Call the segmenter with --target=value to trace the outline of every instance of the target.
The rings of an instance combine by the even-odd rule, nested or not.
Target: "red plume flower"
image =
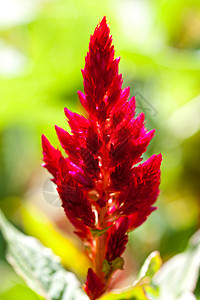
[[[128,232],[141,225],[155,208],[153,206],[159,194],[161,155],[154,155],[145,162],[137,166],[134,166],[142,160],[142,156],[154,135],[154,129],[148,132],[144,124],[144,116],[143,112],[135,118],[135,97],[128,100],[130,88],[122,89],[122,76],[118,70],[119,58],[114,59],[114,50],[109,28],[104,17],[97,27],[90,39],[89,49],[85,61],[85,67],[82,71],[84,86],[84,93],[78,92],[80,101],[87,112],[88,119],[65,108],[65,114],[71,130],[71,134],[56,125],[56,130],[60,143],[67,156],[63,156],[60,151],[54,148],[44,136],[42,138],[44,166],[52,175],[62,202],[62,206],[68,218],[75,228],[75,232],[89,250],[94,269],[89,269],[86,284],[84,288],[90,298],[94,300],[104,293],[108,286],[113,273],[118,269],[123,269],[123,263],[122,255],[128,241]]]
[[[97,299],[102,293],[102,289],[103,291],[105,287],[104,285],[91,268],[89,268],[88,271],[86,283],[84,288],[90,299],[93,300]]]

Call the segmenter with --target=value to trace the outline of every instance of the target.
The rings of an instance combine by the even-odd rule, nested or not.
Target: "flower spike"
[[[109,286],[113,274],[116,270],[123,269],[124,262],[122,255],[128,241],[128,232],[141,225],[156,208],[153,206],[159,194],[161,154],[151,156],[148,160],[136,166],[142,161],[142,157],[155,133],[155,130],[147,131],[144,121],[145,117],[143,113],[135,117],[135,97],[130,98],[130,88],[122,88],[122,76],[119,72],[118,66],[120,59],[114,57],[114,48],[105,16],[98,25],[90,39],[89,50],[85,59],[85,66],[82,72],[83,78],[84,92],[78,92],[80,101],[87,113],[88,119],[65,108],[65,114],[71,130],[71,134],[56,125],[57,136],[66,155],[63,156],[60,151],[54,148],[43,135],[42,140],[44,166],[52,175],[62,202],[62,206],[67,217],[74,227],[75,233],[82,241],[86,247],[87,253],[92,261],[92,268],[89,269],[84,289],[91,300],[95,300],[103,294]]]

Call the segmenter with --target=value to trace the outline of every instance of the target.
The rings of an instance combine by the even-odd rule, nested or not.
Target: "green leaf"
[[[123,270],[124,260],[122,257],[117,257],[116,259],[110,262],[109,262],[106,260],[105,259],[103,263],[103,267],[102,271],[106,274],[106,276],[112,275],[111,274],[117,270]]]
[[[106,228],[101,230],[99,229],[91,229],[91,233],[93,236],[94,237],[98,237],[105,233],[106,231],[107,233],[107,230],[113,225],[110,225],[110,226]]]
[[[79,299],[83,300],[88,298],[80,287],[80,284],[74,274],[64,270],[60,263],[60,259],[55,255],[53,253],[51,249],[45,247],[36,239],[32,237],[24,235],[8,222],[0,210],[0,224],[2,233],[7,243],[7,259],[13,267],[18,275],[19,275],[24,279],[28,286],[38,294],[48,300],[72,300]]]
[[[119,299],[121,300],[125,299],[138,300],[145,300],[149,299],[153,300],[152,298],[148,298],[146,291],[151,292],[151,296],[158,293],[157,288],[152,285],[152,281],[153,277],[157,272],[159,270],[162,263],[159,252],[158,251],[154,251],[149,255],[141,269],[136,280],[131,288],[119,294],[120,293],[111,293],[107,295],[100,299],[105,300]],[[109,266],[110,264],[106,261],[104,261],[104,271],[105,273],[111,271],[109,270]],[[116,261],[114,265],[120,263],[120,261]],[[118,266],[117,270],[118,268],[119,270],[119,264]]]
[[[191,239],[187,248],[184,252],[175,256],[164,264],[160,270],[155,277],[154,282],[155,284],[159,285],[160,292],[159,296],[159,300],[181,300],[185,299],[188,300],[192,300],[196,299],[192,292],[195,290],[196,284],[199,276],[200,264],[200,231],[198,231]]]
[[[151,284],[153,277],[159,270],[162,264],[162,259],[161,261],[160,253],[157,251],[155,251],[151,253],[145,261],[140,271],[139,272],[136,282],[135,281],[134,285],[147,285]]]

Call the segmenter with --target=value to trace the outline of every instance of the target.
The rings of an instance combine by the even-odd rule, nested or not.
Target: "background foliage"
[[[41,133],[45,133],[54,145],[58,144],[52,123],[68,128],[64,119],[63,107],[67,106],[74,111],[82,112],[76,92],[83,89],[80,69],[84,66],[84,60],[88,47],[89,37],[99,20],[106,15],[110,24],[117,56],[122,56],[120,67],[124,78],[124,86],[131,85],[131,94],[136,96],[138,112],[145,111],[148,130],[156,127],[156,135],[148,150],[148,154],[162,152],[163,156],[161,193],[157,204],[159,208],[142,227],[131,234],[125,260],[129,261],[120,281],[123,286],[131,282],[142,263],[152,250],[158,249],[164,261],[185,249],[189,238],[199,228],[200,200],[200,162],[199,158],[200,138],[200,5],[198,0],[173,1],[169,0],[104,0],[100,1],[62,0],[0,0],[0,178],[0,205],[7,217],[28,234],[38,237],[45,245],[51,247],[56,254],[60,256],[66,268],[75,272],[82,281],[89,263],[85,258],[80,244],[71,234],[72,230],[62,213],[52,186],[48,183],[49,175],[40,167],[41,159],[41,150],[40,141]],[[21,299],[38,299],[32,291],[28,289],[5,261],[3,238],[0,236],[0,300]],[[74,265],[70,264],[78,254],[80,260]]]

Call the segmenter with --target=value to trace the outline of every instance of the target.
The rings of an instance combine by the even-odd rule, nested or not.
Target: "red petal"
[[[107,245],[106,258],[108,261],[112,261],[118,257],[120,257],[124,251],[125,249],[125,247],[128,241],[128,237],[127,233],[128,227],[128,218],[126,218],[119,220],[120,223],[117,228],[117,226],[116,224],[111,227],[108,232],[109,234]]]
[[[83,223],[87,226],[93,227],[95,220],[95,216],[93,212],[92,211],[91,205],[89,201],[85,196],[83,192],[75,181],[73,177],[69,174],[68,167],[65,159],[61,158],[59,163],[59,167],[57,187],[58,192],[62,201],[62,207],[63,207],[66,214],[69,218],[79,219],[83,221]]]
[[[138,211],[133,214],[128,216],[129,222],[128,232],[129,231],[130,231],[136,228],[144,223],[149,215],[158,208],[154,207],[148,207],[148,208]]]
[[[154,155],[145,162],[137,167],[133,168],[133,174],[132,181],[130,185],[129,189],[128,189],[121,193],[119,199],[118,198],[119,203],[123,204],[120,209],[121,213],[130,215],[136,212],[142,212],[148,210],[155,202],[157,198],[159,193],[160,175],[160,166],[162,159],[161,153],[158,155]]]
[[[71,111],[66,108],[65,107],[64,111],[71,129],[72,133],[78,136],[78,137],[86,133],[86,131],[89,125],[88,122],[88,120],[82,116],[76,113],[71,112]]]
[[[53,147],[48,140],[44,135],[42,135],[42,139],[43,157],[44,162],[43,166],[53,175],[56,181],[58,169],[60,157],[62,157],[61,152]]]
[[[86,283],[84,288],[90,299],[90,300],[94,300],[101,296],[104,291],[105,286],[98,277],[94,271],[90,268],[89,267],[88,271]]]
[[[74,136],[70,135],[68,132],[61,128],[57,126],[55,126],[55,127],[59,141],[60,141],[61,145],[65,151],[69,156],[72,161],[74,161],[78,166],[79,164],[79,156],[78,149],[79,145],[78,144],[77,139],[74,138]]]

